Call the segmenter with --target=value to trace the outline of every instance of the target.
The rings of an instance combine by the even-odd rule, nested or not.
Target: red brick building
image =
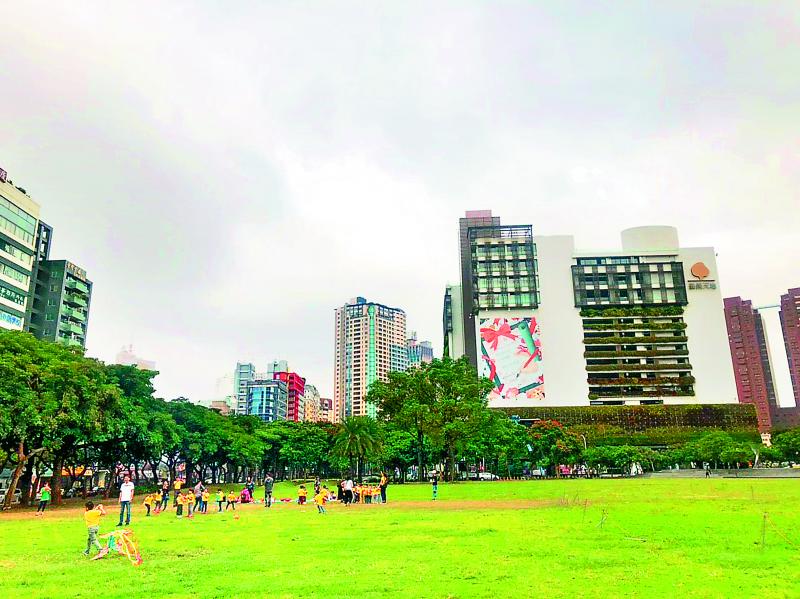
[[[780,317],[794,397],[796,405],[800,405],[800,288],[788,289],[788,293],[781,296],[780,309]]]
[[[740,403],[751,403],[755,405],[758,419],[759,431],[768,432],[774,429],[780,430],[800,426],[800,407],[782,407],[778,404],[771,365],[767,339],[761,314],[753,308],[751,300],[744,300],[740,297],[724,298],[724,309],[730,350],[738,396]],[[794,309],[794,345],[797,352],[794,364],[800,365],[800,327],[798,327],[798,306],[800,302],[800,292],[796,301],[791,305]],[[787,328],[784,324],[784,337],[789,355],[790,339],[786,332]],[[796,383],[798,376],[793,374],[793,385],[795,385],[795,403],[799,403]],[[784,311],[789,314],[788,306],[782,310],[781,322],[784,323]],[[790,371],[792,367],[792,358],[790,357]],[[792,317],[785,319],[791,321]]]

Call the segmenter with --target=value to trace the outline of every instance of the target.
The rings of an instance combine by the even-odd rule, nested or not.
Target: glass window
[[[29,284],[30,279],[29,275],[18,270],[8,265],[4,264],[0,264],[0,273],[13,279],[18,281],[26,286]]]

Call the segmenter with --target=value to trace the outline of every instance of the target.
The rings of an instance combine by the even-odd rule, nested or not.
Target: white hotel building
[[[573,236],[533,236],[531,226],[504,226],[488,211],[475,211],[461,219],[462,285],[447,286],[444,309],[445,351],[455,358],[466,354],[482,375],[496,382],[490,398],[490,407],[737,403],[714,248],[681,248],[675,227],[639,227],[622,231],[621,249],[592,251],[576,250]]]

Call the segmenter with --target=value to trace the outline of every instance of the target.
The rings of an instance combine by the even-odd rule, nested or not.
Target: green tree
[[[553,420],[544,420],[534,423],[529,430],[530,443],[532,447],[532,453],[538,464],[553,472],[556,476],[560,476],[558,465],[573,462],[580,456],[583,448],[582,440],[578,435],[567,430],[560,422]]]
[[[788,460],[796,463],[800,461],[800,428],[796,428],[776,435],[773,441],[773,446]]]
[[[431,409],[431,434],[442,446],[445,454],[447,480],[454,480],[458,454],[465,449],[470,440],[478,436],[481,430],[491,422],[491,415],[487,407],[487,397],[494,384],[486,378],[481,378],[465,357],[455,361],[448,358],[434,361],[427,365],[428,378],[433,389],[435,400]]]
[[[425,478],[425,462],[424,458],[425,442],[431,431],[432,425],[432,409],[435,399],[435,391],[428,375],[429,367],[426,363],[406,371],[389,373],[387,381],[376,381],[370,386],[367,401],[376,405],[379,416],[384,421],[391,422],[401,430],[406,431],[414,436],[417,468],[420,479]]]
[[[361,480],[363,473],[363,464],[366,457],[371,456],[379,456],[381,448],[380,433],[375,419],[367,416],[358,416],[354,417],[347,417],[340,425],[334,436],[333,450],[335,454],[348,459],[352,471],[354,463],[357,479]]]

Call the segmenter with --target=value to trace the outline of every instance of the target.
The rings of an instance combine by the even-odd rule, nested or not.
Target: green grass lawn
[[[327,515],[318,515],[314,506],[279,505],[267,510],[263,505],[241,506],[236,520],[230,512],[177,520],[172,511],[147,519],[137,504],[132,525],[144,562],[137,568],[117,554],[95,562],[81,556],[87,533],[76,505],[49,511],[43,520],[19,511],[0,515],[0,596],[5,598],[72,597],[196,597],[200,598],[277,597],[463,597],[800,597],[800,484],[795,480],[679,479],[642,479],[464,483],[439,486],[439,502],[430,502],[430,485],[390,485],[388,505],[345,507],[329,503]],[[276,497],[295,495],[292,485],[276,485]],[[763,512],[770,514],[765,546],[761,545]],[[116,512],[105,517],[100,533],[114,528]]]

